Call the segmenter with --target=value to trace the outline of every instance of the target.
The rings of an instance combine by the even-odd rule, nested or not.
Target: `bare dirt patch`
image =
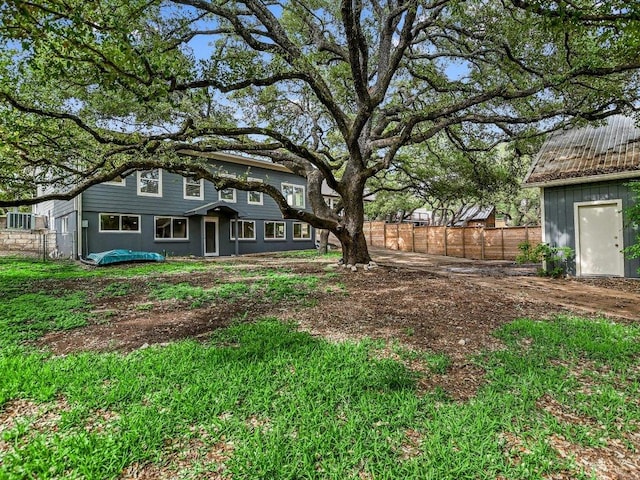
[[[605,316],[623,321],[634,321],[640,317],[640,282],[627,279],[550,279],[531,276],[532,271],[504,262],[482,262],[385,251],[373,253],[382,257],[381,266],[373,270],[353,273],[326,260],[311,261],[267,256],[248,256],[235,259],[236,269],[216,269],[206,273],[174,274],[152,279],[167,283],[186,283],[207,288],[224,280],[252,282],[251,271],[260,268],[285,268],[298,274],[314,274],[325,279],[311,298],[274,302],[264,298],[244,297],[239,300],[207,304],[194,309],[189,301],[151,301],[143,294],[150,279],[139,277],[123,279],[132,294],[120,297],[94,297],[94,323],[84,328],[46,335],[39,343],[57,354],[65,354],[79,350],[126,351],[185,338],[206,338],[213,332],[237,320],[274,316],[299,323],[302,329],[334,341],[370,338],[395,342],[408,348],[449,355],[453,362],[444,375],[430,375],[422,388],[442,387],[456,399],[465,399],[473,395],[482,381],[482,372],[469,362],[470,355],[502,347],[492,333],[502,325],[520,317],[547,318],[562,312],[591,316]],[[87,287],[97,293],[108,284],[102,281]],[[83,288],[80,282],[74,281],[67,288]]]

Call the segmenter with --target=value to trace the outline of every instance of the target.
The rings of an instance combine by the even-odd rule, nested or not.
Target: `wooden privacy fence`
[[[416,226],[412,224],[386,224],[382,222],[365,222],[364,229],[368,244],[372,246],[404,251],[450,256],[473,259],[492,260],[514,260],[520,252],[518,245],[528,241],[532,247],[541,243],[541,227],[516,227],[494,228],[472,227]]]

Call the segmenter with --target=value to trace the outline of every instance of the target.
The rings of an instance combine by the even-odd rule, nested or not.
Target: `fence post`
[[[411,228],[412,244],[412,252],[415,252],[415,225],[413,224],[411,224]]]
[[[486,228],[482,227],[481,232],[481,259],[484,260],[485,260],[485,229]]]
[[[396,242],[397,250],[400,251],[401,249],[400,242],[399,225],[400,224],[396,223]]]
[[[504,241],[504,227],[502,227],[501,230],[501,246],[502,260],[505,260]]]
[[[447,228],[445,225],[444,230],[444,255],[447,256],[448,256],[447,236]]]
[[[372,222],[368,222],[369,228],[369,245],[372,246],[373,246],[372,233],[373,228],[371,227],[373,226]]]
[[[465,239],[466,231],[468,227],[462,227],[462,258],[466,258],[466,250]]]
[[[426,249],[426,253],[429,254],[429,237],[431,228],[430,224],[429,226],[426,226],[426,235],[425,239]]]
[[[383,228],[383,248],[387,248],[386,240],[387,240],[386,230],[386,226],[387,226],[386,222],[383,222],[382,226]]]

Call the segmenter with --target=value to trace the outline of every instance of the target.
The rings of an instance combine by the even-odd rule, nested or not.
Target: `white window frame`
[[[188,218],[184,217],[165,215],[158,215],[154,217],[154,221],[153,225],[154,229],[154,241],[159,242],[164,242],[189,241],[189,222]],[[171,237],[168,238],[164,237],[157,237],[157,220],[160,218],[167,218],[171,220],[170,225],[170,229]],[[173,235],[173,220],[185,220],[186,230],[186,237],[174,238]]]
[[[286,222],[282,221],[264,221],[264,240],[267,241],[286,241],[287,237],[287,235]],[[277,224],[274,228],[274,233],[277,232],[277,226],[279,224],[283,225],[284,229],[284,236],[282,237],[267,237],[267,228],[266,226],[270,223]]]
[[[98,229],[99,233],[113,233],[117,234],[122,233],[132,233],[141,234],[141,219],[140,215],[121,213],[114,213],[100,212],[98,215]],[[114,216],[119,216],[119,230],[103,230],[101,218],[103,215]],[[122,230],[122,216],[130,217],[136,217],[138,221],[138,230]]]
[[[298,208],[302,209],[306,208],[306,190],[305,186],[284,182],[281,185],[281,191],[285,197],[289,205],[294,208]],[[302,205],[296,205],[295,202],[296,195],[295,192],[296,188],[302,190]],[[284,193],[284,187],[293,187],[293,193],[292,198],[293,202],[289,202],[289,198]]]
[[[244,223],[253,223],[253,237],[249,238],[239,237],[238,240],[241,241],[256,241],[256,222],[253,220],[238,220],[240,223],[240,225],[244,225]],[[235,241],[234,228],[236,220],[232,219],[230,222],[230,239]],[[244,231],[244,227],[239,230],[241,233]]]
[[[69,215],[67,215],[60,218],[60,233],[64,234],[69,233]]]
[[[335,204],[337,201],[338,200],[334,197],[328,196],[324,196],[323,198],[328,207],[333,210],[335,208]]]
[[[311,240],[312,236],[312,227],[308,223],[302,222],[293,222],[292,228],[293,234],[293,240],[296,241],[306,241]],[[308,237],[304,237],[296,236],[296,225],[300,225],[301,227],[306,226],[308,227],[309,235]]]
[[[104,184],[109,185],[124,187],[126,186],[126,177],[120,175],[116,178],[120,178],[120,181],[117,181],[115,178],[111,180],[106,182],[104,182]]]
[[[235,188],[226,188],[228,189],[218,190],[218,196],[220,201],[223,201],[229,203],[237,203],[237,193]],[[233,199],[226,199],[222,197],[222,192],[225,190],[231,190],[233,195]],[[220,174],[219,177],[231,178],[235,179],[236,177],[235,175],[227,174]]]
[[[158,197],[162,197],[162,184],[163,172],[161,168],[151,168],[153,169],[139,170],[137,172],[137,195],[139,196]],[[141,177],[142,173],[148,171],[152,170],[158,170],[158,177],[157,181],[158,183],[158,192],[154,193],[142,192],[141,189]]]
[[[187,200],[204,200],[204,181],[202,178],[198,180],[199,184],[199,196],[191,196],[187,195],[187,186],[197,184],[194,182],[188,183],[188,180],[190,180],[194,177],[183,177],[183,198]]]
[[[247,204],[254,205],[263,205],[263,192],[249,191],[247,191]],[[248,177],[250,178],[246,179],[250,182],[256,182],[263,183],[262,179]],[[259,201],[251,201],[251,196],[252,192],[259,195]]]

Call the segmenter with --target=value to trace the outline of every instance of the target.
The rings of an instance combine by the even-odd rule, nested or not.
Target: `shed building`
[[[551,135],[542,146],[524,180],[524,187],[539,187],[541,202],[542,241],[553,247],[571,247],[575,252],[575,260],[570,262],[569,273],[578,276],[613,276],[638,277],[639,259],[626,259],[622,249],[635,243],[638,232],[624,223],[624,210],[636,200],[628,185],[640,178],[640,129],[633,118],[617,115],[609,117],[604,124],[560,131]]]

